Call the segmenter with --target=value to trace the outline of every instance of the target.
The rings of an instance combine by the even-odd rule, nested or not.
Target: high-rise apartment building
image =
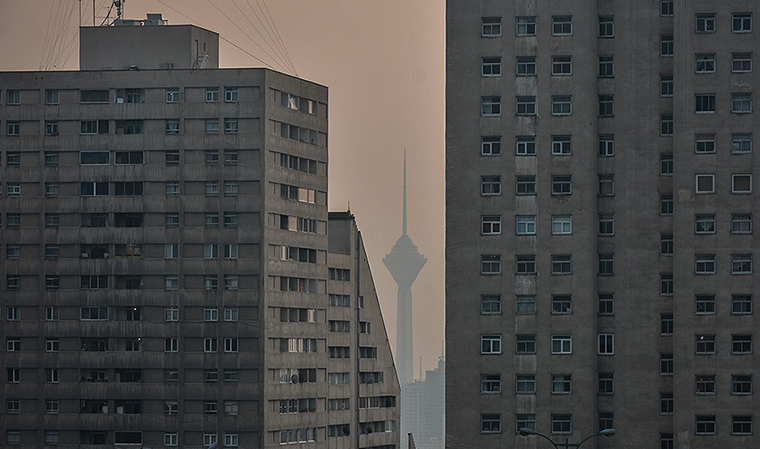
[[[752,225],[760,207],[754,197],[759,168],[752,145],[757,123],[753,103],[758,71],[752,68],[758,42],[758,2],[743,0],[726,2],[655,0],[644,2],[447,0],[447,355],[447,447],[531,447],[542,444],[517,434],[517,428],[530,427],[559,441],[575,442],[604,428],[617,428],[615,438],[589,441],[583,447],[751,447],[759,410],[752,396],[758,382],[752,336],[757,327],[752,300],[760,285],[752,267],[759,245]]]
[[[3,447],[41,448],[164,447],[275,447],[285,446],[393,449],[398,446],[398,382],[362,241],[351,214],[327,215],[327,87],[266,69],[218,69],[218,34],[191,25],[169,26],[155,15],[143,21],[117,21],[113,27],[82,28],[81,71],[0,72],[0,179],[1,183],[0,335],[2,339],[0,428]]]

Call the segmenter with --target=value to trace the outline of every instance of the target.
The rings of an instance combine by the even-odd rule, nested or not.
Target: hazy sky
[[[428,261],[414,285],[415,377],[421,355],[424,369],[433,369],[442,350],[444,313],[444,0],[125,0],[126,18],[145,18],[146,12],[161,12],[170,24],[191,23],[171,7],[194,19],[194,24],[210,29],[275,67],[276,63],[265,54],[274,52],[238,9],[244,10],[263,36],[268,36],[249,9],[265,2],[299,76],[329,86],[329,210],[345,210],[349,203],[365,240],[391,341],[395,345],[396,313],[396,286],[381,260],[388,253],[401,232],[401,200],[403,148],[408,151],[409,234]],[[80,3],[76,0],[0,0],[0,70],[39,70],[44,64],[67,70],[78,69],[78,41],[76,37]],[[220,66],[259,67],[263,64],[226,42],[220,42]],[[111,0],[96,0],[97,25],[103,20]],[[92,0],[81,1],[85,25],[92,25]],[[121,44],[114,41],[114,52]],[[262,47],[252,43],[246,34]],[[236,26],[219,9],[234,21]]]

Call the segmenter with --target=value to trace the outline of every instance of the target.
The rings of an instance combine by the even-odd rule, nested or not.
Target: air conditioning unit
[[[116,97],[116,103],[119,104],[123,104],[125,101],[123,97]]]
[[[83,259],[89,258],[89,253],[84,252],[82,253],[81,254],[81,258],[85,258]]]

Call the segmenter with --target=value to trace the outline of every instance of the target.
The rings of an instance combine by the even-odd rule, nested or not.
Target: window
[[[20,276],[6,275],[6,288],[9,290],[19,290],[20,288]]]
[[[711,214],[699,214],[695,216],[695,234],[714,234],[716,229],[715,215]]]
[[[737,315],[752,314],[752,295],[732,295],[732,314]]]
[[[229,447],[237,447],[238,445],[238,434],[236,433],[225,433],[224,436],[224,446]]]
[[[552,189],[552,195],[570,195],[572,192],[572,183],[570,175],[553,175],[551,179]]]
[[[674,123],[672,114],[666,114],[668,115],[662,114],[664,115],[660,115],[660,136],[672,136],[674,128]]]
[[[598,174],[598,196],[614,196],[614,179],[612,174]]]
[[[732,435],[752,435],[752,416],[750,415],[748,416],[732,416]]]
[[[224,311],[224,321],[229,322],[234,322],[238,321],[239,317],[239,309],[235,308],[225,308]]]
[[[179,227],[180,223],[180,218],[178,213],[167,213],[165,216],[165,227]]]
[[[516,216],[516,235],[536,235],[536,216]]]
[[[614,294],[599,294],[597,302],[598,306],[598,315],[603,316],[609,316],[614,315]]]
[[[698,154],[715,153],[716,145],[715,134],[695,134],[695,152]]]
[[[610,395],[614,394],[614,373],[598,373],[598,394],[603,395]]]
[[[224,133],[227,134],[234,134],[238,133],[239,129],[239,120],[236,118],[224,118]]]
[[[519,156],[532,156],[536,155],[536,136],[516,136],[516,154]]]
[[[611,95],[601,95],[597,98],[599,98],[599,106],[598,115],[601,117],[609,117],[614,116],[614,97]]]
[[[695,274],[715,274],[716,270],[716,263],[714,254],[695,254]]]
[[[59,381],[59,369],[57,368],[46,368],[45,371],[45,376],[46,382],[51,383],[58,383]]]
[[[517,176],[516,181],[516,195],[520,196],[529,195],[536,195],[536,180],[535,176]]]
[[[732,375],[732,388],[731,395],[752,395],[752,375]]]
[[[752,93],[732,93],[731,108],[732,113],[752,113]]]
[[[59,90],[47,89],[45,92],[45,101],[47,105],[56,105],[60,103],[60,92]]]
[[[517,17],[516,30],[517,37],[536,36],[536,17]]]
[[[614,78],[614,56],[606,55],[608,56],[599,56],[599,70],[598,74],[599,78]]]
[[[178,165],[180,161],[180,154],[178,150],[167,150],[165,153],[165,164],[168,165]]]
[[[558,116],[561,115],[570,115],[572,112],[572,105],[571,96],[552,96],[552,115]]]
[[[610,276],[614,274],[614,254],[598,254],[598,274],[601,276]]]
[[[568,335],[552,335],[551,340],[551,354],[572,354],[572,336]]]
[[[714,415],[695,415],[695,435],[714,435],[716,431],[716,423]]]
[[[239,100],[239,88],[235,87],[225,87],[225,102],[238,102]]]
[[[166,103],[176,103],[180,101],[180,93],[179,88],[166,88]]]
[[[552,35],[557,36],[561,36],[572,35],[572,16],[552,16]]]
[[[572,75],[572,56],[552,56],[552,76],[568,76]]]
[[[672,57],[674,50],[674,43],[672,35],[660,35],[660,56],[665,57]]]
[[[668,273],[669,274],[660,274],[660,294],[664,296],[669,296],[673,295],[674,287],[673,275]]]
[[[109,193],[109,182],[84,182],[80,184],[80,196],[107,196]]]
[[[667,215],[673,215],[674,207],[674,202],[672,194],[660,194],[660,215],[666,216]]]
[[[660,75],[660,97],[672,97],[674,93],[674,82],[673,75]]]
[[[695,32],[698,33],[714,33],[716,30],[716,19],[715,14],[696,14],[695,19],[696,19]]]
[[[752,72],[752,53],[732,53],[732,73],[748,73]]]
[[[219,194],[219,182],[217,181],[207,181],[205,184],[205,195],[208,196],[218,196]]]
[[[552,295],[552,307],[551,311],[553,315],[570,314],[572,313],[572,299],[571,295]]]
[[[715,94],[695,94],[695,100],[696,104],[695,107],[695,113],[714,113],[716,110],[716,98]]]
[[[481,155],[486,156],[501,156],[501,136],[483,136],[481,139]]]
[[[732,234],[752,234],[752,214],[739,213],[741,214],[732,214]]]
[[[614,334],[598,334],[598,355],[614,355]]]
[[[219,119],[214,118],[212,119],[205,119],[205,133],[208,134],[218,134],[219,132]]]
[[[165,433],[164,436],[164,445],[167,446],[178,446],[178,433]]]
[[[516,255],[516,274],[521,275],[529,275],[536,274],[536,268],[535,255]]]
[[[697,54],[695,57],[695,73],[700,74],[715,73],[715,54]]]
[[[57,260],[59,257],[59,247],[58,245],[50,244],[45,244],[45,259],[48,260]]]
[[[516,99],[516,115],[521,116],[531,116],[536,115],[536,96],[517,96]]]
[[[672,415],[674,411],[674,401],[672,392],[660,392],[660,415]]]
[[[603,38],[614,38],[614,16],[599,16],[599,24],[598,37]]]
[[[482,77],[499,77],[502,75],[501,62],[501,57],[482,57]]]
[[[496,235],[501,234],[501,216],[481,216],[481,231],[483,235]]]
[[[8,352],[19,352],[20,350],[20,340],[21,339],[17,338],[8,337],[7,339],[7,343],[6,348]]]
[[[517,57],[517,61],[516,76],[536,76],[536,57],[532,56],[524,56],[522,57]]]
[[[715,174],[695,174],[695,193],[700,194],[715,193]]]
[[[572,234],[572,215],[552,215],[552,234],[557,235],[567,235]]]
[[[481,315],[497,315],[501,314],[501,295],[481,295]]]
[[[216,87],[211,88],[206,88],[205,93],[206,91],[205,100],[207,102],[219,102],[219,89],[220,88]]]
[[[482,116],[501,116],[501,97],[481,97],[482,109]]]
[[[481,433],[501,433],[501,414],[481,414]]]
[[[552,136],[552,155],[572,155],[572,145],[571,136],[563,135],[565,136]]]
[[[732,193],[752,193],[752,174],[732,174]]]
[[[60,193],[60,188],[59,184],[46,182],[44,186],[45,190],[45,196],[48,197],[58,197]]]
[[[224,184],[224,195],[227,196],[238,196],[239,194],[239,183],[236,181],[225,181]]]
[[[739,134],[732,134],[732,153],[752,153],[752,134],[746,133],[741,133]]]
[[[732,355],[752,355],[752,335],[732,335]]]
[[[551,275],[568,275],[572,274],[572,255],[551,255]]]
[[[501,176],[481,176],[481,196],[496,196],[501,195]]]
[[[21,194],[21,188],[20,183],[7,183],[6,186],[6,193],[8,197],[19,197]]]
[[[236,243],[232,244],[223,244],[223,255],[225,259],[237,259],[239,252],[239,245]]]
[[[732,32],[737,33],[748,33],[752,31],[752,13],[732,13]]]
[[[234,150],[224,150],[224,164],[227,165],[237,165],[238,161],[238,152]]]
[[[235,338],[226,337],[225,339],[224,337],[224,351],[228,353],[234,353],[238,352],[238,340],[239,339]]]
[[[598,420],[599,428],[598,426],[599,431],[607,429],[614,429],[614,417],[613,413],[601,413],[600,411]]]
[[[218,227],[219,225],[219,214],[217,213],[206,213],[205,216],[205,227],[209,228],[210,227]]]
[[[572,378],[570,374],[552,374],[552,384],[551,394],[555,395],[562,394],[571,394],[572,390]]]
[[[239,403],[236,401],[225,401],[224,404],[224,408],[225,414],[230,415],[238,415],[239,411]],[[311,409],[315,409],[316,407],[315,405],[310,407]]]
[[[501,264],[500,255],[481,255],[481,274],[486,275],[496,275],[501,274]]]
[[[536,384],[535,375],[522,375],[518,374],[516,377],[516,383],[515,390],[516,394],[536,394]]]
[[[143,182],[115,182],[114,184],[115,190],[114,194],[117,196],[141,196],[143,193]]]
[[[481,37],[500,37],[502,34],[502,21],[501,17],[483,17],[481,20]]]
[[[526,355],[527,354],[536,354],[536,340],[535,335],[516,335],[516,354]]]
[[[216,434],[208,433],[204,433],[203,436],[203,446],[207,447],[213,444],[218,442],[218,435]]]
[[[59,401],[56,399],[46,399],[45,402],[45,406],[46,414],[58,414],[59,412]]]
[[[535,295],[517,295],[515,303],[515,313],[519,315],[527,315],[536,313],[536,302]]]
[[[165,276],[165,289],[168,290],[177,290],[179,287],[179,277],[177,276]]]
[[[492,335],[486,334],[481,336],[481,354],[501,354],[502,350],[502,339],[501,335]]]
[[[206,150],[204,156],[205,164],[208,165],[217,165],[219,162],[219,151],[217,150]]]
[[[21,442],[21,432],[19,431],[13,431],[10,430],[6,431],[6,440],[7,444],[12,445],[19,445]]]
[[[660,239],[661,249],[661,255],[666,256],[672,256],[674,251],[674,245],[673,234],[661,234]]]
[[[20,97],[20,90],[16,89],[9,89],[8,88],[6,97],[8,106],[9,105],[19,105],[21,104]]]
[[[204,289],[207,290],[214,290],[218,289],[218,276],[216,275],[206,275],[204,278]]]
[[[669,376],[673,376],[673,353],[664,353],[660,355],[660,375]]]
[[[527,428],[534,430],[536,429],[536,421],[535,414],[516,414],[516,429],[519,433],[519,429]]]
[[[752,274],[752,254],[732,254],[732,274]]]
[[[614,135],[599,135],[598,140],[598,157],[610,157],[614,156]]]
[[[20,245],[6,245],[6,259],[9,260],[19,260],[21,255],[21,252]],[[47,255],[47,246],[46,248],[46,257]],[[56,249],[57,251],[57,246]]]
[[[237,290],[239,287],[239,279],[237,275],[224,275],[224,286],[225,290]]]
[[[50,136],[57,136],[59,133],[59,122],[57,121],[45,121],[45,135]]]
[[[674,4],[673,0],[661,0],[660,3],[660,15],[666,17],[671,17],[673,16],[674,8]],[[663,449],[665,448],[660,448]]]
[[[551,417],[552,421],[551,425],[552,433],[555,434],[568,434],[572,433],[572,419],[570,414],[552,414]]]
[[[695,355],[711,355],[716,353],[716,339],[714,335],[697,334],[699,335],[695,335]]]

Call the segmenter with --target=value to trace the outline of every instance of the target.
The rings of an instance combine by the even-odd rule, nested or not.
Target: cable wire
[[[286,55],[292,66],[294,71],[295,76],[298,76],[295,66],[283,41],[275,23],[272,17],[265,0],[260,0],[263,4],[266,11],[266,15],[271,23],[271,27],[273,28],[275,33],[279,40],[280,44],[285,51]],[[250,7],[250,0],[247,0]],[[258,6],[258,0],[257,3]]]
[[[277,42],[269,34],[268,30],[265,29],[270,40],[274,43],[274,47],[272,44],[254,25],[246,13],[241,9],[236,0],[231,0],[235,6],[245,18],[254,30],[269,46],[273,51],[276,54],[285,62],[289,70],[293,69],[288,62],[287,58],[285,56],[277,45]]]

